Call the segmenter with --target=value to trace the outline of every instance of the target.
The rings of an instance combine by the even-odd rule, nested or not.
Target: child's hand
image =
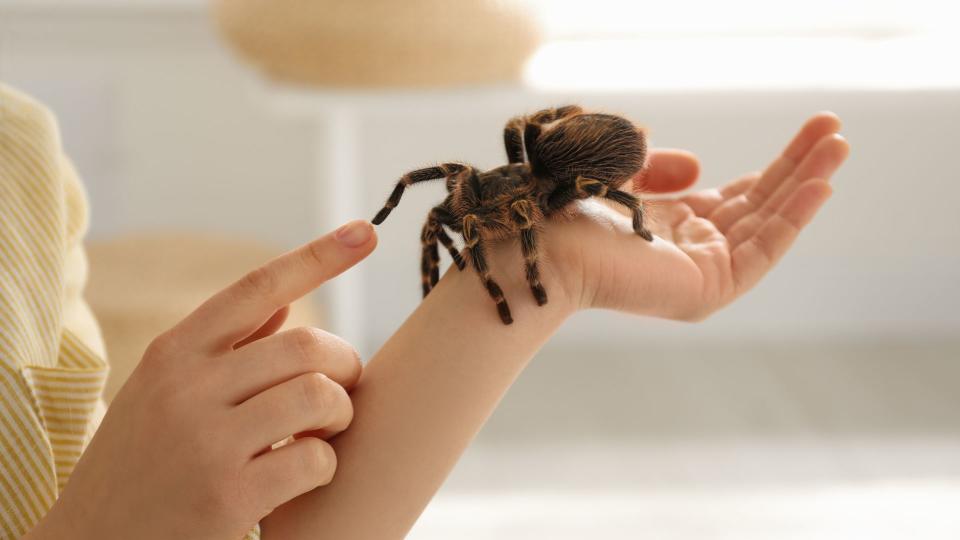
[[[284,320],[288,304],[362,260],[377,244],[370,224],[355,221],[252,272],[205,303],[175,327],[155,340],[113,404],[59,499],[32,538],[237,539],[280,504],[331,480],[337,463],[332,447],[322,439],[344,430],[352,419],[352,404],[346,392],[357,380],[361,369],[357,354],[349,344],[320,330],[301,328],[274,334]],[[268,451],[272,444],[297,433],[302,437],[276,450]]]
[[[567,269],[565,289],[574,293],[574,308],[600,307],[679,320],[701,320],[752,288],[783,256],[803,228],[832,193],[827,180],[848,156],[849,146],[839,134],[840,120],[830,113],[821,113],[809,119],[785,150],[763,173],[751,173],[718,189],[704,190],[676,200],[648,202],[647,208],[651,216],[649,228],[658,237],[650,244],[633,233],[630,220],[596,200],[583,201],[576,217],[571,222],[555,221],[548,230],[550,251]],[[643,179],[643,191],[664,192],[679,191],[694,183],[699,167],[692,154],[674,151],[652,152],[649,169]]]

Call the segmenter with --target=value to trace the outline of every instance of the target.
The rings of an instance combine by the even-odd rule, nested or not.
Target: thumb
[[[278,257],[246,275],[208,300],[176,327],[174,331],[183,333],[183,340],[200,347],[226,350],[256,331],[277,311],[358,263],[373,251],[377,243],[376,235],[371,224],[357,219],[316,240]]]
[[[695,154],[686,150],[658,148],[650,151],[647,161],[647,165],[633,181],[634,191],[642,193],[668,193],[682,191],[688,188],[695,183],[699,175],[700,166],[699,161]]]

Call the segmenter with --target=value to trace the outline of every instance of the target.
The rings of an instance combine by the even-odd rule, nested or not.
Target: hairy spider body
[[[462,271],[466,264],[445,228],[461,235],[469,258],[492,299],[504,324],[512,324],[510,309],[501,289],[491,275],[486,256],[486,242],[519,237],[527,281],[538,306],[547,303],[547,294],[540,281],[538,229],[545,219],[562,210],[575,200],[596,196],[614,201],[632,210],[634,232],[650,242],[653,237],[643,224],[643,204],[634,194],[618,189],[642,169],[646,156],[645,134],[626,119],[609,114],[585,113],[580,107],[570,105],[510,119],[504,130],[504,140],[509,164],[484,172],[463,163],[446,163],[409,172],[400,179],[385,205],[372,220],[375,225],[382,223],[399,202],[406,187],[420,182],[445,179],[448,192],[446,199],[430,211],[421,233],[422,252],[421,263],[423,294],[427,295],[439,279],[439,241]]]

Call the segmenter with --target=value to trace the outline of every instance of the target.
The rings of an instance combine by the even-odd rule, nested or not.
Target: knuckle
[[[302,254],[305,262],[311,267],[318,266],[325,266],[329,253],[329,249],[322,240],[316,240],[307,244],[302,251]]]
[[[332,391],[332,387],[331,382],[327,376],[320,373],[311,373],[302,377],[301,392],[302,401],[305,409],[309,411],[327,411],[333,404],[335,397]]]
[[[745,207],[749,211],[757,209],[763,202],[754,194],[749,192],[745,192],[740,194],[736,198],[740,206]]]
[[[166,331],[152,340],[145,350],[143,357],[145,361],[155,362],[169,357],[175,355],[178,347],[176,334],[172,331]]]
[[[766,222],[770,218],[775,215],[775,209],[772,204],[765,203],[760,205],[755,211],[751,221],[754,223],[759,224]]]
[[[184,353],[175,334],[168,331],[155,338],[147,347],[140,362],[136,367],[125,385],[136,389],[136,393],[150,397],[151,401],[166,402],[173,401],[173,397],[184,390],[181,373],[185,363],[173,361]]]
[[[336,335],[324,333],[324,338],[328,345],[327,365],[331,374],[336,374],[336,379],[346,386],[351,386],[358,380],[362,367],[360,354],[350,343]]]
[[[313,479],[314,483],[318,486],[329,484],[335,473],[337,466],[337,458],[335,452],[330,444],[320,439],[311,437],[299,439],[304,446],[303,450],[300,454],[301,458],[301,466],[307,475]]]
[[[298,362],[303,372],[312,372],[319,371],[333,376],[338,381],[349,387],[358,381],[362,368],[360,353],[348,342],[337,336],[316,328],[308,327],[294,328],[288,331],[288,339],[289,353],[293,361]]]
[[[252,297],[272,295],[277,289],[279,284],[276,274],[269,267],[263,266],[247,273],[238,281],[237,286],[242,295]]]
[[[764,258],[767,264],[772,264],[775,259],[774,253],[772,247],[763,235],[757,235],[749,240],[754,246],[759,254]]]
[[[320,330],[308,327],[299,327],[289,331],[288,338],[291,344],[292,352],[299,360],[308,365],[323,352],[320,340]]]

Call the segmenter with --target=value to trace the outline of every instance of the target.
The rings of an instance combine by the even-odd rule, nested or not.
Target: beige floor
[[[681,540],[956,540],[960,535],[960,522],[956,511],[960,503],[960,486],[939,483],[917,484],[900,482],[869,486],[825,486],[799,489],[778,487],[761,490],[668,491],[664,490],[629,493],[560,493],[526,492],[499,494],[460,495],[441,497],[429,508],[409,536],[410,540],[494,540],[546,539],[555,540],[622,540],[632,539]]]
[[[479,438],[478,443],[535,442],[553,438],[581,440],[600,439],[649,441],[779,436],[821,439],[855,436],[902,437],[940,435],[960,436],[960,341],[955,342],[858,344],[854,343],[758,345],[747,348],[732,345],[682,350],[647,348],[636,351],[586,351],[544,350],[517,381]]]
[[[603,538],[805,538],[960,538],[960,409],[960,343],[922,343],[790,345],[676,350],[646,349],[642,354],[613,352],[603,355],[545,350],[513,388],[418,525],[410,538],[582,538],[591,532]]]

